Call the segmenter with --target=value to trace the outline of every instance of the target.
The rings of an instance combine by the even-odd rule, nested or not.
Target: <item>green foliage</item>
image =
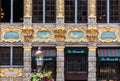
[[[30,81],[42,81],[41,77],[39,76],[41,75],[35,75],[31,77]]]
[[[46,72],[48,73],[44,74],[47,79],[51,79],[51,73],[53,72],[49,71],[51,72]]]

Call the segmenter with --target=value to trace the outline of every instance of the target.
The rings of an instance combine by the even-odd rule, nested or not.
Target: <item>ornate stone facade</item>
[[[12,25],[8,23],[0,23],[0,46],[4,46],[4,45],[8,46],[13,45],[11,46],[16,46],[22,43],[24,50],[24,66],[22,70],[18,74],[18,76],[24,75],[23,76],[16,79],[1,77],[4,75],[4,71],[9,70],[11,70],[11,68],[6,68],[5,70],[1,68],[0,69],[0,77],[0,81],[28,81],[27,78],[27,74],[31,72],[31,50],[32,46],[40,46],[44,47],[48,46],[53,46],[57,48],[57,76],[56,81],[64,81],[64,49],[66,46],[71,47],[85,47],[87,46],[89,48],[88,63],[89,64],[88,69],[88,81],[97,81],[96,78],[96,50],[97,46],[99,47],[104,46],[102,47],[109,46],[113,46],[111,47],[119,46],[120,38],[119,38],[120,28],[119,24],[114,24],[114,23],[107,25],[109,24],[96,24],[96,4],[95,0],[88,0],[88,23],[80,24],[74,24],[74,26],[70,23],[64,23],[64,0],[57,0],[57,12],[56,23],[52,24],[44,24],[44,25],[39,23],[35,24],[31,23],[32,17],[32,0],[24,0],[24,22],[20,24],[13,23]],[[12,37],[6,36],[8,37],[5,37],[7,33],[12,33],[13,35]],[[113,34],[112,38],[112,40],[110,35],[102,36],[106,33]],[[43,36],[43,32],[47,34]],[[76,32],[77,32],[77,34],[73,34]],[[105,38],[105,40],[102,39]],[[13,69],[16,70],[16,69],[17,68]]]

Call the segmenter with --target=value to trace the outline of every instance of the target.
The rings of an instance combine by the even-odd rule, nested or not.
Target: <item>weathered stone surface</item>
[[[64,78],[64,73],[58,72],[57,74],[57,78]]]
[[[31,68],[24,68],[24,72],[31,72]]]
[[[57,51],[57,57],[64,57],[64,52],[62,51]]]
[[[56,72],[61,73],[65,72],[63,71],[65,70],[60,68],[56,70]]]
[[[64,81],[64,78],[57,78],[56,81]]]
[[[0,81],[23,81],[23,78],[0,78]]]
[[[89,62],[88,67],[89,68],[96,68],[96,62]]]
[[[90,67],[88,68],[88,72],[92,72],[95,73],[96,72],[96,68]]]
[[[95,73],[89,72],[88,74],[88,78],[96,78],[96,73],[94,72]]]
[[[64,57],[57,57],[57,62],[64,62]]]
[[[31,57],[24,57],[24,61],[27,62],[31,62]]]
[[[57,17],[57,23],[60,23],[58,24],[63,23],[64,23],[64,17],[60,18],[61,17]]]
[[[57,68],[63,68],[64,66],[64,62],[61,62],[57,61]]]
[[[24,57],[31,57],[31,51],[24,51]]]
[[[90,51],[88,55],[90,57],[96,57],[96,52],[94,51]]]
[[[96,78],[88,78],[88,81],[97,81]]]
[[[31,62],[24,62],[24,68],[31,68]]]
[[[88,61],[91,61],[96,62],[96,57],[88,57]]]
[[[56,81],[64,81],[64,50],[57,50],[57,70],[56,68],[57,74]]]

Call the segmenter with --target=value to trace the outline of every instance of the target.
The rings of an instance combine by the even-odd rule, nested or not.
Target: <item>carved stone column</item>
[[[24,0],[24,23],[31,23],[32,21],[32,0]]]
[[[96,0],[88,0],[88,29],[87,33],[89,34],[87,34],[89,42],[95,42],[97,39],[97,33],[96,20]]]
[[[57,74],[56,81],[64,81],[64,48],[66,47],[62,46],[56,46],[57,50]]]
[[[96,78],[96,46],[88,46],[89,51],[88,60],[88,81],[97,81]]]
[[[59,23],[64,23],[64,0],[57,0],[57,4],[56,2],[57,6],[56,7],[57,9],[57,17],[56,22]]]
[[[23,81],[29,81],[28,78],[29,80],[28,75],[30,72],[31,74],[31,48],[33,47],[29,46],[23,46],[24,50],[24,66],[23,77]]]

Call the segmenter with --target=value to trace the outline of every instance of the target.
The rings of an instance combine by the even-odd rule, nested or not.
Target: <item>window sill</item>
[[[0,65],[0,68],[23,68],[25,66],[21,65],[11,65],[13,66],[7,65]]]

